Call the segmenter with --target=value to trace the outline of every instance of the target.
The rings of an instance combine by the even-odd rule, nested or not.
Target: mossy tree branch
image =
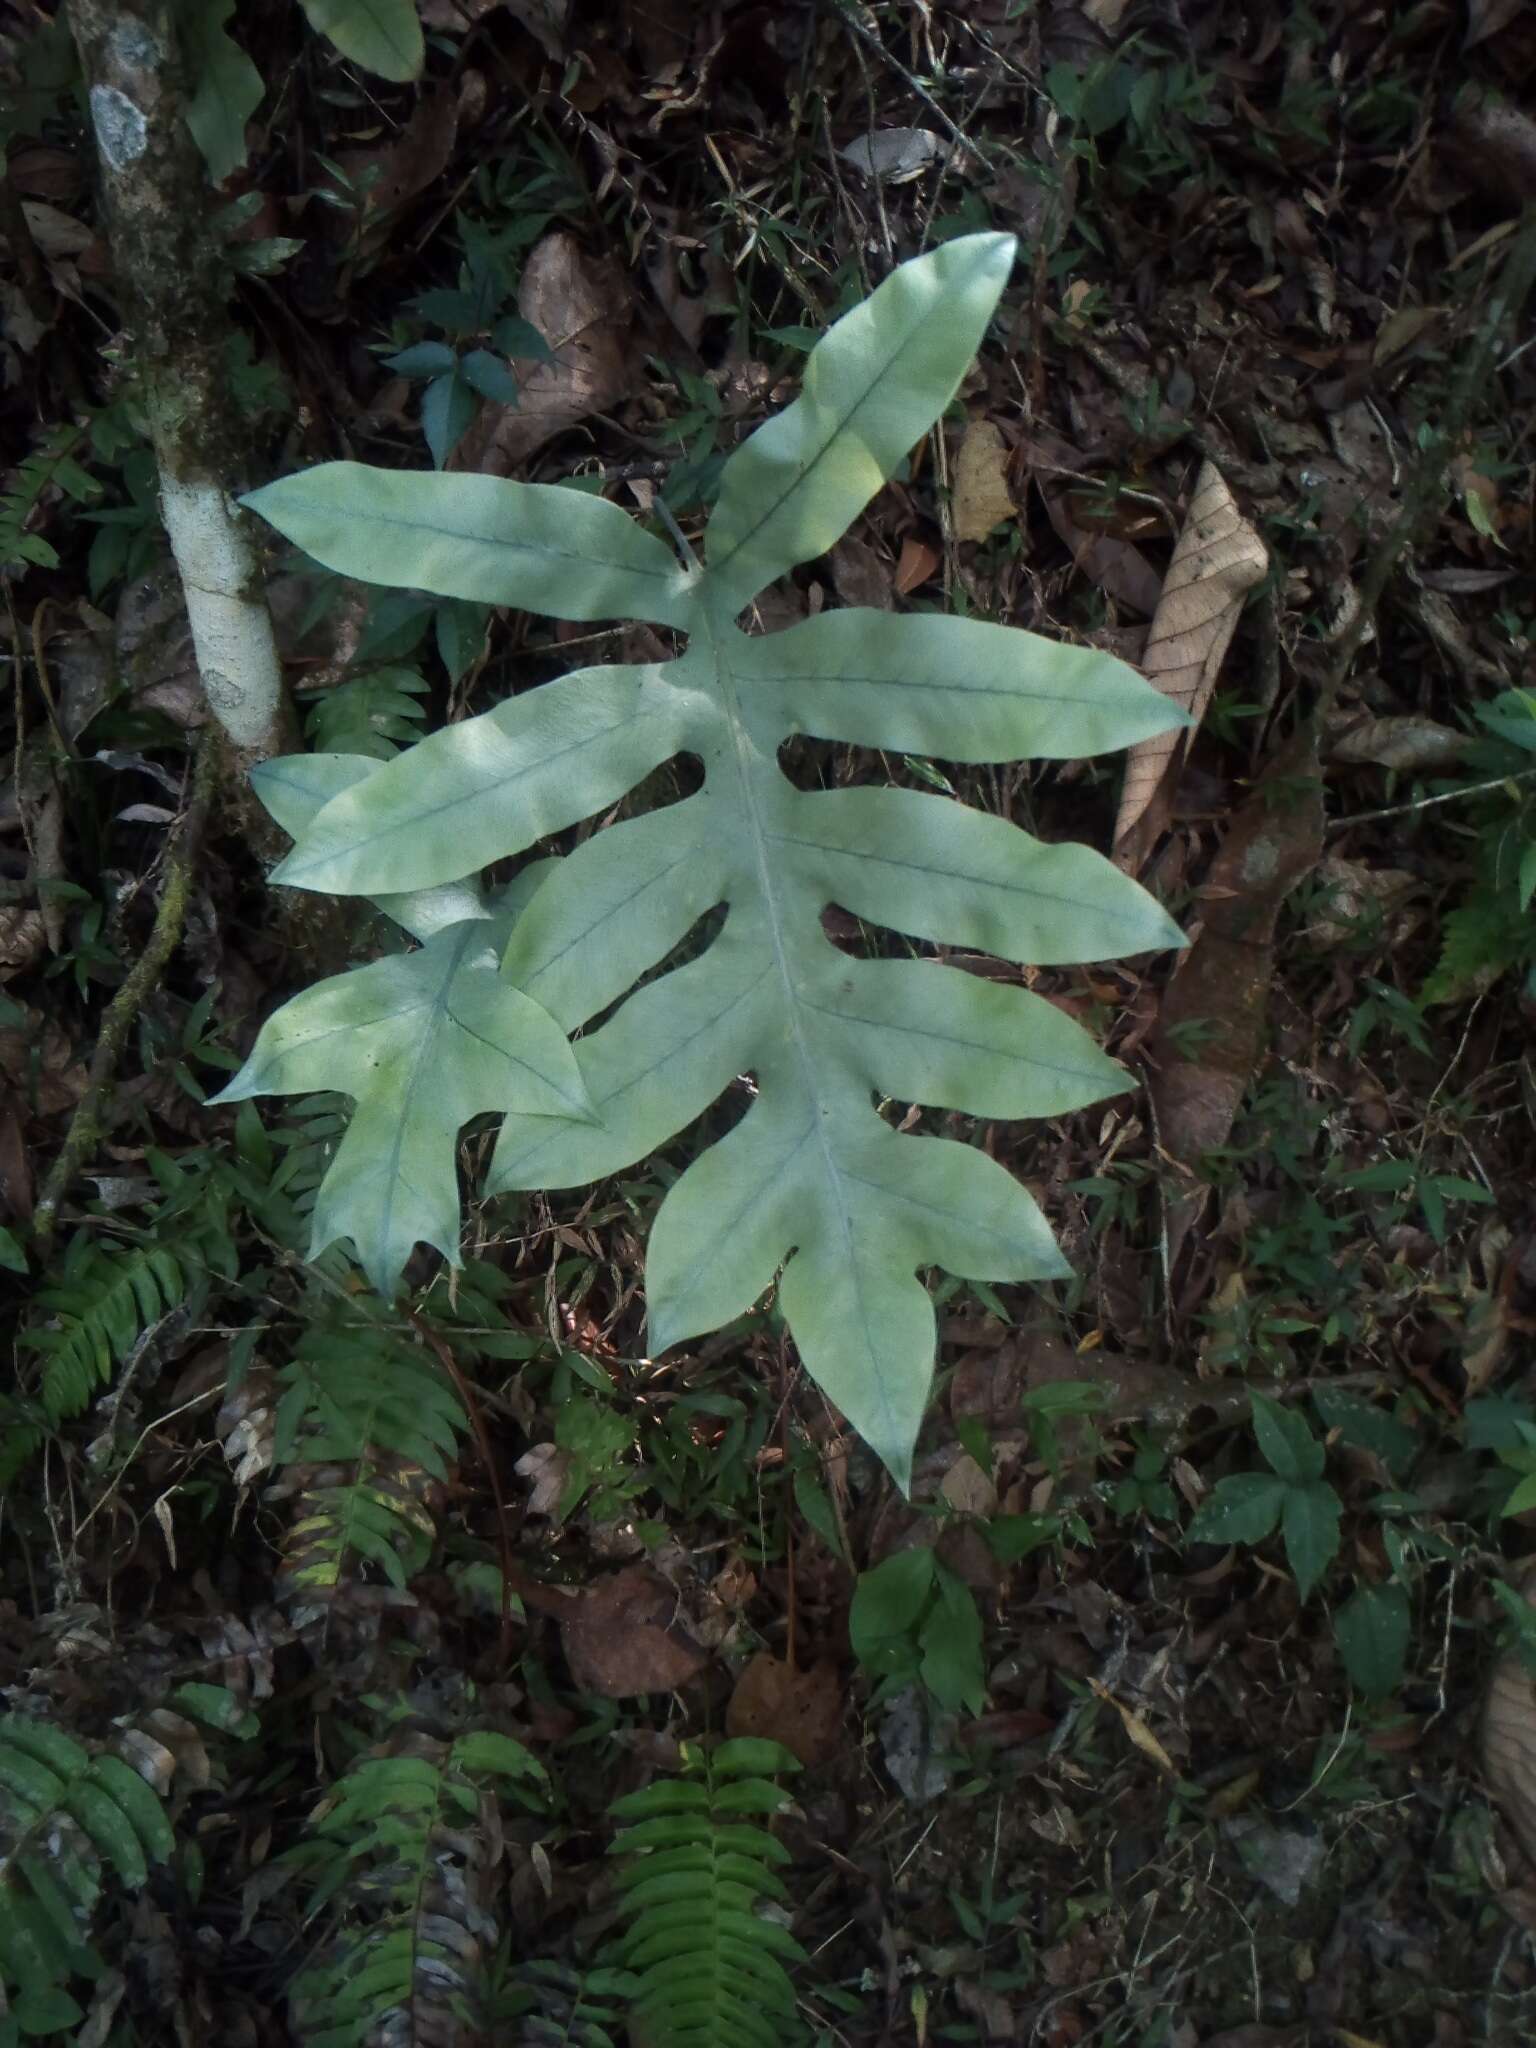
[[[186,97],[168,0],[70,0],[69,17],[80,57],[96,139],[116,286],[128,336],[130,365],[147,414],[160,478],[163,517],[184,588],[200,675],[210,709],[246,764],[285,750],[295,743],[260,568],[248,523],[231,498],[243,465],[228,372],[229,317],[208,220],[203,169],[182,115]]]

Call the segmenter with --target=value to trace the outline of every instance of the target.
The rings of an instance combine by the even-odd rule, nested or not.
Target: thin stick
[[[188,805],[166,860],[166,879],[148,942],[109,1004],[89,1067],[86,1089],[76,1107],[62,1147],[49,1172],[34,1216],[34,1237],[39,1250],[45,1255],[56,1229],[59,1207],[83,1160],[102,1135],[102,1104],[115,1076],[131,1028],[145,1006],[181,938],[190,894],[194,859],[202,837],[218,777],[220,747],[217,733],[206,731],[198,750]]]

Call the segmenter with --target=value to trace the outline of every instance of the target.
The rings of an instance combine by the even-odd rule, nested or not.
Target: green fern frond
[[[484,1801],[510,1795],[526,1807],[543,1768],[519,1743],[492,1731],[475,1731],[447,1743],[419,1734],[398,1735],[385,1750],[355,1761],[316,1815],[308,1838],[288,1858],[308,1876],[312,1914],[334,1905],[340,1920],[335,1933],[295,1982],[292,1995],[295,2032],[306,2048],[356,2048],[368,2038],[446,2047],[473,2034],[482,1993],[487,1945],[496,1937],[490,1905],[490,1831],[480,1825]]]
[[[19,465],[10,484],[0,494],[0,572],[28,565],[56,569],[60,560],[54,548],[36,532],[28,531],[28,523],[51,487],[80,503],[99,495],[100,485],[81,467],[74,454],[86,437],[86,427],[70,423],[49,429],[33,452]]]
[[[629,1860],[619,1879],[630,1924],[622,1949],[623,1961],[641,1977],[631,2023],[646,2048],[780,2048],[798,2036],[794,1992],[783,1963],[806,1959],[787,1929],[758,1909],[789,1896],[771,1866],[789,1861],[787,1851],[752,1817],[777,1815],[791,1804],[788,1793],[767,1774],[799,1770],[798,1761],[777,1743],[743,1737],[710,1750],[685,1744],[682,1773],[618,1800],[610,1811],[620,1819],[637,1823],[619,1833],[610,1851]]]
[[[312,697],[304,728],[316,752],[355,754],[385,761],[422,737],[428,706],[419,700],[429,693],[429,685],[417,669],[392,663],[353,677]]]
[[[90,1753],[46,1722],[19,1715],[0,1716],[0,2048],[9,2048],[21,2036],[60,2034],[77,2026],[84,2014],[66,1986],[73,1978],[95,1979],[105,1966],[89,1941],[92,1915],[101,1896],[106,1867],[131,1891],[145,1884],[151,1864],[168,1859],[175,1845],[170,1823],[154,1790],[118,1756]]]
[[[1514,887],[1501,888],[1488,879],[1474,883],[1463,901],[1446,915],[1442,929],[1440,956],[1420,998],[1426,1005],[1463,1000],[1489,986],[1517,963],[1536,952],[1536,912],[1521,906]]]
[[[296,1356],[278,1375],[283,1388],[277,1410],[273,1460],[277,1466],[302,1463],[315,1469],[315,1478],[303,1486],[289,1541],[284,1577],[290,1593],[326,1600],[355,1572],[355,1559],[375,1567],[402,1590],[429,1557],[437,1530],[431,1504],[434,1490],[445,1481],[467,1422],[461,1403],[434,1360],[382,1326],[342,1331],[322,1326],[309,1329]]]
[[[639,1990],[639,1979],[626,1970],[598,1967],[583,1972],[556,1961],[541,1959],[523,1966],[505,2008],[519,2020],[509,2038],[520,2048],[617,2048],[623,2034],[625,2010]]]
[[[158,1245],[105,1249],[81,1232],[71,1241],[50,1283],[35,1294],[34,1303],[49,1314],[46,1325],[23,1333],[18,1342],[42,1355],[41,1400],[48,1419],[56,1423],[85,1411],[96,1391],[160,1321],[201,1294],[201,1282],[185,1261]]]

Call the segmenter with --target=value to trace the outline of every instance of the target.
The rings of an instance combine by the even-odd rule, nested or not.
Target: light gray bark
[[[130,368],[144,405],[160,476],[163,518],[183,585],[201,679],[210,710],[244,760],[255,761],[292,745],[291,721],[250,521],[232,499],[244,463],[227,374],[230,325],[218,255],[209,231],[208,180],[182,116],[185,95],[171,11],[165,0],[70,0],[69,17],[82,64],[98,151],[118,298],[127,326]]]

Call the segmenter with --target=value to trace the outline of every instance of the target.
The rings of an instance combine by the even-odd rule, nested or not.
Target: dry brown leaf
[[[1245,520],[1215,464],[1202,465],[1184,528],[1172,556],[1142,662],[1143,673],[1199,722],[1208,703],[1248,592],[1267,574],[1268,555],[1256,530]],[[1131,747],[1114,837],[1116,862],[1131,872],[1140,866],[1148,847],[1148,832],[1137,833],[1181,744],[1179,734],[1167,732]]]
[[[632,301],[628,283],[618,266],[588,260],[573,236],[559,230],[545,236],[529,254],[519,289],[518,312],[547,340],[553,360],[535,365],[522,377],[518,407],[486,406],[458,446],[451,467],[505,476],[515,470],[548,441],[592,413],[609,409],[628,392],[640,357],[627,347]]]
[[[1181,962],[1161,1001],[1149,1082],[1160,1149],[1190,1174],[1186,1190],[1168,1201],[1166,1258],[1170,1269],[1203,1203],[1206,1192],[1195,1171],[1201,1155],[1224,1144],[1264,1046],[1277,917],[1288,893],[1317,866],[1323,842],[1322,789],[1314,736],[1308,725],[1283,748],[1237,814],[1208,877],[1200,936]],[[1183,1035],[1197,1025],[1203,1036],[1192,1050]]]
[[[1482,1735],[1483,1761],[1490,1795],[1507,1817],[1527,1858],[1536,1864],[1536,1680],[1515,1651],[1502,1656],[1493,1673],[1485,1708]],[[1521,1587],[1528,1603],[1536,1607],[1536,1575],[1528,1572]]]
[[[895,590],[905,596],[918,588],[932,576],[939,566],[941,558],[936,550],[926,542],[910,535],[903,540],[894,580]]]
[[[674,1690],[688,1683],[703,1667],[707,1654],[680,1624],[678,1595],[665,1579],[647,1566],[636,1564],[588,1588],[560,1619],[561,1640],[573,1680],[579,1688],[611,1699]]]
[[[1416,713],[1355,719],[1331,737],[1329,751],[1333,759],[1355,765],[1377,765],[1396,772],[1421,773],[1443,769],[1456,762],[1469,745],[1469,736]]]
[[[952,509],[955,538],[960,542],[984,541],[997,527],[1015,516],[1015,507],[1007,481],[1008,449],[998,428],[989,420],[973,420],[967,425],[957,454]]]
[[[1149,618],[1155,613],[1163,585],[1150,561],[1134,543],[1116,537],[1089,533],[1077,525],[1069,512],[1066,491],[1042,488],[1041,494],[1055,532],[1071,553],[1074,566],[1114,600]]]
[[[842,1747],[843,1692],[834,1663],[825,1659],[803,1672],[763,1650],[744,1666],[726,1711],[726,1731],[732,1737],[764,1737],[781,1743],[807,1768],[829,1761]]]
[[[337,151],[336,159],[354,188],[366,191],[366,229],[361,240],[367,253],[376,253],[388,239],[395,214],[439,178],[449,162],[457,136],[458,114],[454,92],[444,89],[422,98],[401,132],[388,145]],[[350,216],[338,213],[333,220],[351,233]],[[331,217],[331,208],[316,209],[321,217]]]

